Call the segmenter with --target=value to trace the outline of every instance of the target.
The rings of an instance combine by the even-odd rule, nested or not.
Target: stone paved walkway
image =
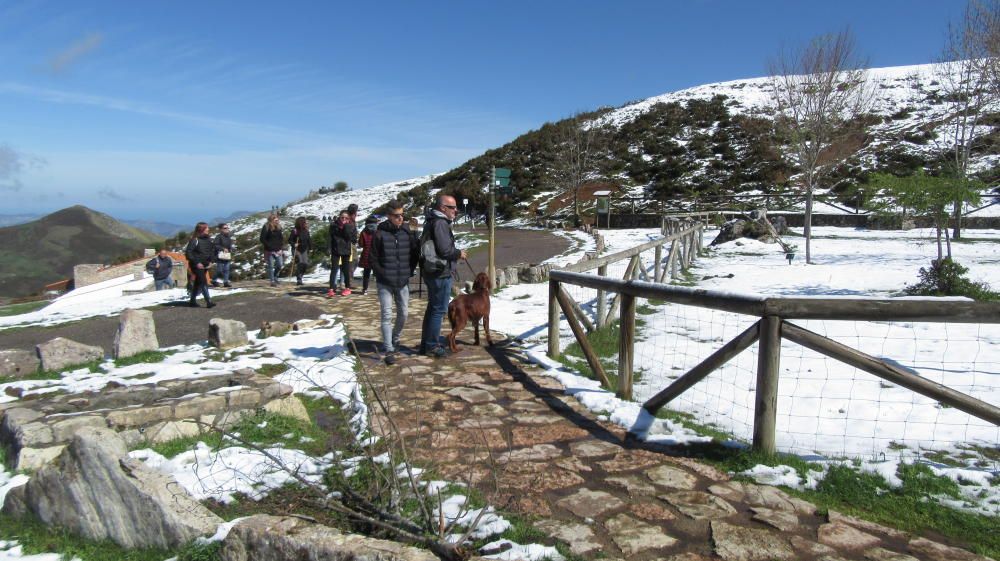
[[[432,464],[443,477],[476,481],[493,504],[529,517],[537,528],[568,543],[574,552],[586,558],[690,561],[721,559],[728,561],[760,561],[779,560],[958,561],[986,559],[923,538],[832,512],[818,516],[815,506],[772,487],[730,481],[728,476],[705,463],[625,445],[623,428],[599,421],[564,392],[560,384],[523,359],[515,346],[473,347],[471,328],[459,339],[468,343],[458,355],[438,360],[407,354],[392,368],[379,362],[378,303],[374,295],[327,298],[316,289],[292,290],[293,295],[343,317],[375,383],[385,388],[387,400],[394,405],[393,420],[410,440],[410,450],[420,461]],[[403,345],[416,345],[425,301],[413,298]]]

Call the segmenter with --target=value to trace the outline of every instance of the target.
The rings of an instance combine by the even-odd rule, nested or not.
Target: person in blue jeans
[[[397,200],[392,200],[387,205],[387,220],[376,227],[372,238],[368,260],[375,274],[377,291],[380,307],[380,325],[382,337],[385,363],[390,366],[396,363],[396,354],[400,349],[400,339],[407,319],[409,295],[408,284],[416,269],[418,262],[419,241],[404,222],[404,213],[403,204]],[[393,319],[393,307],[395,307],[395,319]]]
[[[146,271],[154,277],[154,282],[155,290],[158,291],[173,288],[174,284],[172,276],[173,261],[165,248],[161,248],[156,256],[147,263],[145,267]]]
[[[283,266],[282,257],[285,241],[278,216],[274,214],[271,214],[262,229],[259,238],[263,248],[267,271],[267,273],[271,286],[278,286],[277,280],[279,272]]]
[[[443,357],[448,354],[440,338],[441,325],[447,310],[451,294],[452,276],[456,269],[458,260],[467,259],[467,253],[455,246],[451,225],[457,214],[457,203],[452,195],[438,194],[434,205],[425,211],[425,221],[421,241],[421,273],[428,292],[427,305],[422,326],[420,353],[438,358]],[[426,246],[428,241],[433,241],[433,255],[428,259]]]
[[[234,245],[231,235],[230,226],[225,223],[218,224],[218,233],[214,239],[216,251],[216,275],[212,282],[213,287],[219,287],[220,279],[223,287],[231,287],[230,279],[230,275]]]

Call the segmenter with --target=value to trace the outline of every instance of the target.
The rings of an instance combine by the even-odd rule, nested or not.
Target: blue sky
[[[945,0],[787,1],[662,0],[658,1],[385,1],[381,2],[117,1],[0,0],[0,195],[3,214],[48,212],[79,203],[124,218],[142,218],[185,223],[242,210],[258,210],[297,199],[312,189],[343,179],[356,188],[447,170],[522,133],[583,110],[612,106],[699,84],[764,75],[768,57],[813,36],[850,27],[873,67],[933,62],[940,54],[947,23],[958,20],[965,2]]]

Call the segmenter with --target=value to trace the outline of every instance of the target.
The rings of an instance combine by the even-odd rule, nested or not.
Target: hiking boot
[[[390,352],[385,354],[384,360],[385,364],[391,366],[397,363],[397,358],[396,353]]]
[[[217,305],[216,304],[212,302],[208,302],[206,305],[206,308],[213,308]]]
[[[188,303],[188,306],[191,307],[199,307],[199,306],[194,300],[190,300]]]
[[[223,284],[223,287],[227,288],[231,288],[233,286],[228,282],[227,282]]]
[[[444,347],[439,346],[430,350],[427,355],[434,358],[443,358],[447,357],[449,353]]]

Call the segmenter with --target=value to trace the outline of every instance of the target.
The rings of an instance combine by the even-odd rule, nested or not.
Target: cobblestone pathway
[[[721,559],[728,561],[807,560],[928,561],[982,560],[987,559],[916,536],[833,512],[818,516],[815,506],[772,487],[731,481],[725,473],[697,461],[625,445],[622,428],[601,422],[564,393],[559,383],[522,359],[514,345],[490,349],[471,346],[472,330],[459,339],[470,343],[458,354],[439,361],[407,353],[391,368],[378,361],[378,304],[374,294],[327,298],[317,290],[297,290],[293,294],[345,318],[348,329],[376,383],[385,387],[394,409],[393,420],[412,441],[410,449],[421,461],[433,464],[442,476],[476,481],[493,504],[527,516],[539,530],[567,542],[573,552],[587,558],[690,561]],[[417,344],[425,300],[413,298],[403,341],[404,346]]]

